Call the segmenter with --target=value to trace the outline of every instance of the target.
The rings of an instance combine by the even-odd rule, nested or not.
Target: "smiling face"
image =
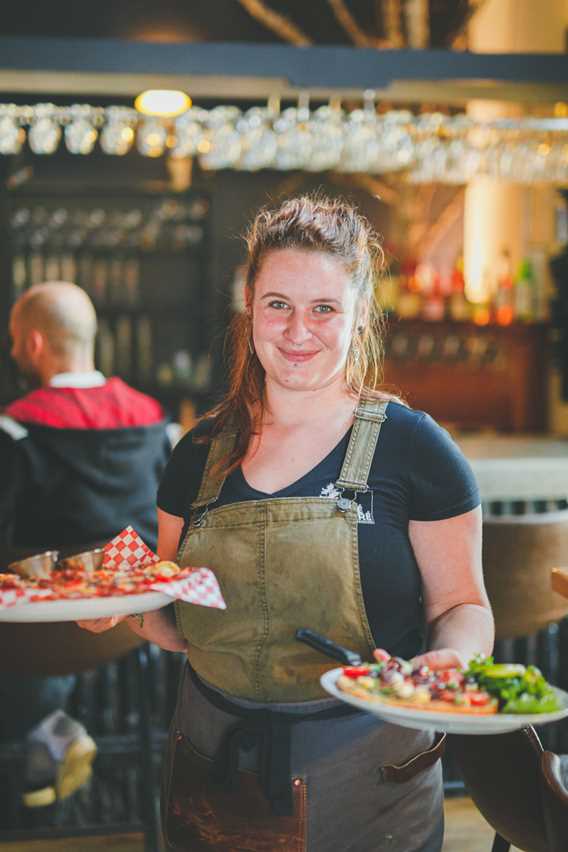
[[[271,250],[264,258],[255,282],[251,305],[253,325],[253,340],[256,353],[266,373],[267,383],[273,382],[284,388],[296,390],[316,390],[336,383],[343,386],[346,361],[357,319],[356,293],[345,265],[333,255],[318,251],[294,249]]]

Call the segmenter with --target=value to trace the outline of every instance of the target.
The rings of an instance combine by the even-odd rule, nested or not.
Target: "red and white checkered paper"
[[[113,571],[127,571],[129,567],[144,566],[158,562],[159,558],[142,540],[132,527],[128,526],[103,547],[103,568]]]
[[[149,588],[185,602],[213,608],[226,609],[226,605],[215,575],[208,567],[193,567],[182,569],[185,576],[174,578],[170,581],[153,583]],[[129,567],[152,564],[160,561],[159,557],[145,544],[132,527],[128,526],[103,547],[103,567],[118,571],[127,571]]]
[[[156,582],[147,587],[150,590],[160,592],[185,602],[213,608],[226,609],[226,605],[214,573],[207,567],[189,567],[182,569],[182,574],[167,582]],[[103,547],[103,567],[110,570],[125,572],[136,566],[153,564],[160,561],[159,557],[145,544],[130,525]],[[50,595],[50,589],[24,590],[0,590],[0,607],[10,607],[17,605],[32,603]]]

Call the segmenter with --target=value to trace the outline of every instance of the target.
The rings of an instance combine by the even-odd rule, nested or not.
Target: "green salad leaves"
[[[561,707],[556,695],[537,667],[530,665],[526,667],[519,664],[495,664],[493,658],[476,655],[469,663],[463,673],[465,678],[475,679],[479,686],[498,699],[500,713],[526,714],[554,712]]]

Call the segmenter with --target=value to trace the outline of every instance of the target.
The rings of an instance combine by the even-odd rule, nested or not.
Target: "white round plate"
[[[395,706],[358,698],[342,691],[336,686],[336,682],[343,668],[336,668],[325,673],[319,681],[326,692],[338,699],[362,710],[373,714],[390,723],[410,728],[457,734],[485,735],[506,733],[530,725],[541,725],[556,721],[568,716],[568,693],[554,687],[562,709],[554,712],[538,714],[505,714],[501,713],[485,716],[480,716],[439,712]]]
[[[10,607],[0,608],[0,622],[60,622],[92,619],[117,615],[125,615],[159,609],[172,602],[172,598],[164,593],[152,591],[139,594],[118,596],[60,600],[17,604]]]

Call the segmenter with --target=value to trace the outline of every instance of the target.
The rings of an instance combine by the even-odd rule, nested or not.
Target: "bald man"
[[[94,367],[94,348],[97,326],[96,312],[86,292],[70,282],[52,282],[33,286],[21,296],[12,308],[9,327],[14,361],[36,389],[9,405],[0,416],[0,550],[5,554],[16,550],[36,553],[53,548],[74,553],[90,544],[106,542],[127,525],[132,525],[153,549],[156,544],[156,490],[170,450],[163,410],[158,402],[130,387],[117,377],[107,379]],[[0,739],[29,736],[28,787],[23,803],[30,806],[47,804],[73,790],[88,777],[88,767],[94,755],[94,743],[79,724],[62,712],[74,680],[67,678],[26,678],[3,675],[0,681]],[[83,757],[80,769],[71,757],[79,752]],[[65,773],[66,762],[74,767],[75,776]]]

